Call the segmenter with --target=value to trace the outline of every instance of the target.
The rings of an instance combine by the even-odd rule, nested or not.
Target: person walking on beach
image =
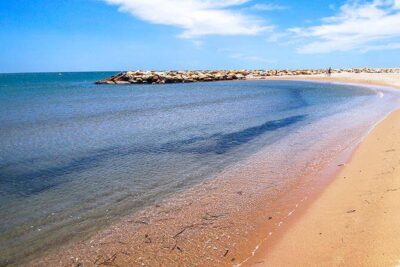
[[[327,70],[326,74],[329,78],[331,76],[332,70],[330,66]]]

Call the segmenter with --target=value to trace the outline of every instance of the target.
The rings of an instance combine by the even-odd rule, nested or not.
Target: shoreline
[[[396,214],[396,207],[400,197],[393,194],[386,202],[384,194],[400,190],[400,181],[395,177],[400,177],[400,172],[396,168],[400,161],[387,164],[387,159],[381,150],[390,143],[391,148],[384,150],[384,153],[391,152],[390,158],[400,159],[399,139],[400,123],[400,108],[393,111],[376,123],[352,152],[349,158],[343,166],[332,178],[325,188],[321,191],[315,197],[281,233],[281,236],[269,244],[264,244],[244,266],[379,266],[393,266],[399,263],[400,243],[400,227],[398,223],[400,216]],[[272,80],[316,81],[376,86],[387,86],[389,90],[400,87],[400,80],[393,82],[385,80],[361,79],[347,75],[347,77],[280,77]],[[359,193],[373,194],[377,188],[391,187],[382,191],[381,195],[360,201],[360,198],[368,198]],[[376,173],[384,167],[391,169],[385,172]],[[371,204],[376,206],[368,210]],[[374,202],[385,202],[380,204]]]
[[[400,89],[400,73],[334,73],[329,77],[323,74],[317,75],[309,75],[287,76],[273,77],[269,77],[268,80],[279,80],[298,81],[321,82],[343,83],[348,84],[357,85],[380,86],[384,86],[389,88],[395,88]]]
[[[330,169],[326,168],[327,161],[315,167],[319,169],[314,173],[309,172],[299,173],[298,180],[282,187],[273,197],[276,201],[266,210],[265,203],[270,203],[270,196],[266,196],[264,190],[252,190],[258,181],[249,181],[242,174],[250,175],[250,180],[254,176],[265,175],[266,171],[259,167],[264,163],[263,158],[264,151],[260,151],[247,159],[217,174],[215,179],[210,179],[190,189],[156,204],[157,210],[150,210],[169,215],[165,218],[156,217],[157,221],[169,220],[168,228],[161,238],[166,239],[171,236],[188,239],[189,244],[181,243],[186,241],[179,240],[167,248],[177,251],[179,258],[170,260],[175,263],[167,266],[179,264],[186,265],[196,256],[196,251],[191,251],[187,259],[182,259],[179,253],[185,253],[188,249],[185,245],[190,245],[198,239],[199,244],[210,241],[210,250],[201,256],[206,261],[211,260],[210,256],[222,258],[218,265],[227,266],[240,266],[247,258],[252,257],[252,252],[256,244],[260,243],[260,235],[264,234],[266,230],[280,232],[286,225],[288,217],[284,214],[291,213],[291,217],[296,217],[299,212],[309,205],[309,200],[314,198],[314,194],[324,187],[330,174],[340,168],[334,163]],[[68,250],[60,250],[34,261],[28,266],[45,266],[59,262],[61,266],[81,263],[85,266],[98,258],[98,253],[89,248],[93,247],[105,255],[99,259],[107,261],[113,257],[115,249],[126,248],[125,243],[130,243],[133,239],[124,239],[127,231],[137,230],[140,234],[139,238],[145,235],[144,243],[148,243],[147,236],[140,226],[149,227],[155,222],[157,227],[166,228],[166,225],[160,225],[151,218],[151,214],[146,210],[126,218],[89,239],[63,247]],[[228,204],[226,200],[240,197],[245,205],[235,206],[233,212],[231,208],[223,205]],[[123,261],[120,257],[127,255],[123,249],[116,261],[119,266],[130,266],[132,261]],[[227,248],[220,251],[220,245],[214,246],[213,241],[224,241],[228,237]],[[314,181],[313,188],[305,190],[304,185],[322,175],[327,178]],[[211,228],[202,226],[203,222],[192,221],[197,217],[211,223]],[[170,219],[176,216],[188,225],[179,225]],[[158,241],[152,235],[152,230],[146,230],[152,244]],[[195,202],[186,202],[188,196],[196,196]],[[257,228],[248,223],[256,221]],[[139,228],[128,225],[133,223],[138,224]],[[141,265],[141,261],[133,261],[137,265]],[[235,178],[233,185],[229,178]],[[212,228],[223,230],[215,232]],[[225,200],[220,199],[223,193]],[[284,226],[281,225],[280,221],[284,221]],[[329,163],[335,161],[329,159]],[[255,193],[258,197],[252,197]],[[252,209],[246,209],[249,205]],[[321,175],[320,170],[325,173]],[[286,192],[291,192],[290,196]],[[189,206],[192,210],[188,211]],[[217,255],[213,255],[216,251]]]
[[[290,205],[285,208],[280,206],[281,210],[288,214],[287,219],[290,215],[290,219],[284,222],[285,223],[280,222],[277,227],[280,230],[277,230],[277,235],[274,234],[269,241],[273,243],[278,243],[283,232],[284,232],[288,229],[290,230],[292,226],[296,224],[297,220],[301,217],[314,202],[312,200],[318,197],[320,192],[328,185],[332,182],[330,178],[328,180],[322,179],[323,181],[318,185],[314,185],[317,189],[314,188],[314,194],[310,195],[309,200],[308,197],[303,198],[299,203],[297,200],[296,208],[296,213],[293,209],[293,206],[296,202],[290,202]],[[243,248],[249,249],[248,250],[240,252],[240,250],[235,253],[235,249],[228,249],[221,252],[227,254],[222,257],[225,257],[226,255],[230,256],[232,252],[235,256],[235,261],[232,261],[232,264],[236,265],[240,265],[244,263],[243,260],[249,259],[245,264],[252,263],[254,258],[255,260],[258,256],[258,252],[262,251],[262,244],[257,245],[258,251],[251,253],[249,258],[247,252],[252,250],[254,248],[253,244],[259,243],[260,239],[259,235],[265,234],[265,230],[271,231],[272,228],[277,228],[273,226],[278,223],[275,220],[275,216],[280,217],[276,214],[272,217],[274,217],[273,224],[265,224],[256,229],[249,229],[248,228],[249,232],[254,231],[247,237],[243,237],[243,240],[240,241],[244,243],[240,246],[238,246],[238,249]],[[93,239],[95,243],[92,245],[97,246],[97,241],[107,242],[110,241],[110,236],[113,236],[114,241],[122,237],[121,232],[117,229],[125,226],[117,223],[117,226],[102,232],[106,232],[102,236]],[[91,242],[84,242],[73,249],[75,250],[71,252],[63,253],[59,254],[60,258],[59,259],[63,259],[63,265],[70,264],[71,262],[70,258],[75,256],[79,250],[89,247],[87,246],[93,243]],[[206,218],[202,218],[207,221],[213,221],[212,224],[216,224],[214,226],[222,227],[226,227],[228,225],[226,224],[214,221],[221,220],[223,221],[224,213],[217,213],[211,209],[210,210],[206,209]],[[178,235],[178,236],[182,234],[184,237],[192,228],[203,227],[195,223],[188,225],[191,227],[177,228],[171,232],[173,236],[173,231],[175,231],[175,236]],[[247,221],[255,219],[254,214],[248,214],[242,211],[242,215],[246,215],[242,218],[239,220],[245,225]],[[34,262],[34,266],[41,266],[47,263],[51,262],[55,263],[58,257],[50,257],[49,262],[45,260],[41,262],[41,260]],[[237,191],[228,192],[224,192],[229,194],[231,193],[235,195],[235,197],[240,197],[247,194],[246,190],[241,191],[240,188],[233,188]],[[207,194],[209,200],[215,199],[218,197],[211,191],[215,190],[214,186],[211,182],[209,185],[207,185],[211,193]],[[337,165],[334,165],[335,159],[331,159],[329,163],[333,164],[332,167],[328,172],[327,176],[332,176],[332,172],[336,173],[338,168]],[[105,255],[104,259],[100,259],[106,262],[113,257],[113,253],[109,254],[108,252],[103,250],[105,248],[100,248]],[[177,250],[178,253],[182,253],[181,248],[176,243],[171,245],[173,249]],[[159,204],[166,207],[161,207],[161,210],[167,210],[175,207],[168,207],[168,202],[166,206],[164,203]],[[186,203],[184,202],[180,203],[181,207],[187,206],[191,206],[191,203]],[[88,255],[90,259],[96,258],[96,255],[92,253]],[[77,261],[73,260],[72,262],[79,263],[82,260],[86,260],[76,257]],[[121,241],[121,244],[117,245],[118,248],[124,247],[123,243],[126,241]],[[266,209],[259,208],[257,211],[265,213]],[[276,206],[283,205],[289,203],[276,203]],[[125,267],[123,262],[118,259],[118,263]],[[256,205],[262,207],[262,201]],[[85,265],[91,263],[87,261],[83,261]],[[244,164],[243,169],[250,169]],[[302,190],[301,192],[297,192],[300,197]],[[144,242],[148,241],[145,236]],[[316,175],[323,175],[318,172]],[[196,214],[194,215],[205,216],[200,214]],[[239,174],[243,170],[238,170]],[[255,257],[250,256],[254,253]],[[264,216],[267,214],[258,214]],[[228,263],[222,264],[222,261],[220,265],[224,265]],[[268,217],[270,216],[266,216],[267,220],[269,220]],[[115,247],[115,245],[112,245],[111,248]],[[139,217],[135,219],[141,219],[139,215]],[[135,263],[140,264],[140,261]],[[247,235],[247,231],[245,232],[246,236]],[[353,151],[354,146],[350,151],[351,150]],[[296,192],[294,189],[294,195]],[[147,222],[144,219],[143,222]],[[202,229],[198,230],[202,232]],[[208,231],[210,229],[204,229]],[[203,239],[198,241],[204,241]],[[256,208],[252,211],[254,212]],[[172,224],[172,229],[174,226]],[[237,192],[241,192],[240,194]],[[240,260],[239,262],[236,260]],[[221,219],[218,218],[221,217]],[[127,264],[127,262],[124,263]]]
[[[324,75],[328,71],[325,69],[300,69],[296,70],[219,70],[171,71],[145,71],[141,70],[133,71],[128,71],[122,72],[108,78],[94,82],[97,84],[113,85],[150,84],[190,83],[199,82],[227,81],[240,80],[267,80],[271,78],[290,77],[298,77],[303,76],[307,77],[320,75]],[[363,68],[355,68],[351,69],[330,69],[331,74],[396,74],[400,73],[400,69],[392,68],[383,69]]]

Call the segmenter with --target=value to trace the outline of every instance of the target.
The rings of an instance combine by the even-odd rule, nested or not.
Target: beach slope
[[[400,264],[400,110],[392,113],[373,130],[356,150],[350,160],[338,174],[336,178],[321,194],[318,198],[294,225],[286,231],[282,238],[272,246],[262,251],[250,261],[248,265],[261,266],[395,266]],[[382,77],[353,77],[327,78],[323,80],[360,82],[372,84],[397,85]],[[314,80],[322,80],[316,76]]]

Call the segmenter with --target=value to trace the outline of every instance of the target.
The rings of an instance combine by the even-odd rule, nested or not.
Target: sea
[[[376,124],[399,105],[398,94],[386,88],[341,84],[299,81],[231,81],[153,85],[95,85],[95,81],[111,76],[116,72],[83,72],[79,73],[34,73],[0,74],[0,266],[15,265],[22,259],[38,256],[55,247],[90,236],[95,231],[105,228],[125,216],[152,206],[156,202],[180,193],[213,177],[217,173],[247,159],[261,150],[271,155],[283,153],[289,157],[308,151],[312,144],[346,136],[345,146],[355,145]],[[279,167],[289,163],[276,159],[273,165]],[[288,136],[297,146],[287,145]]]

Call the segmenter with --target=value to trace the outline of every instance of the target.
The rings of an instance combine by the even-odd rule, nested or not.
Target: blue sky
[[[326,0],[276,0],[272,1],[250,0],[12,0],[0,1],[0,72],[81,71],[143,69],[161,70],[172,69],[245,69],[297,68],[354,67],[400,67],[400,0]]]

